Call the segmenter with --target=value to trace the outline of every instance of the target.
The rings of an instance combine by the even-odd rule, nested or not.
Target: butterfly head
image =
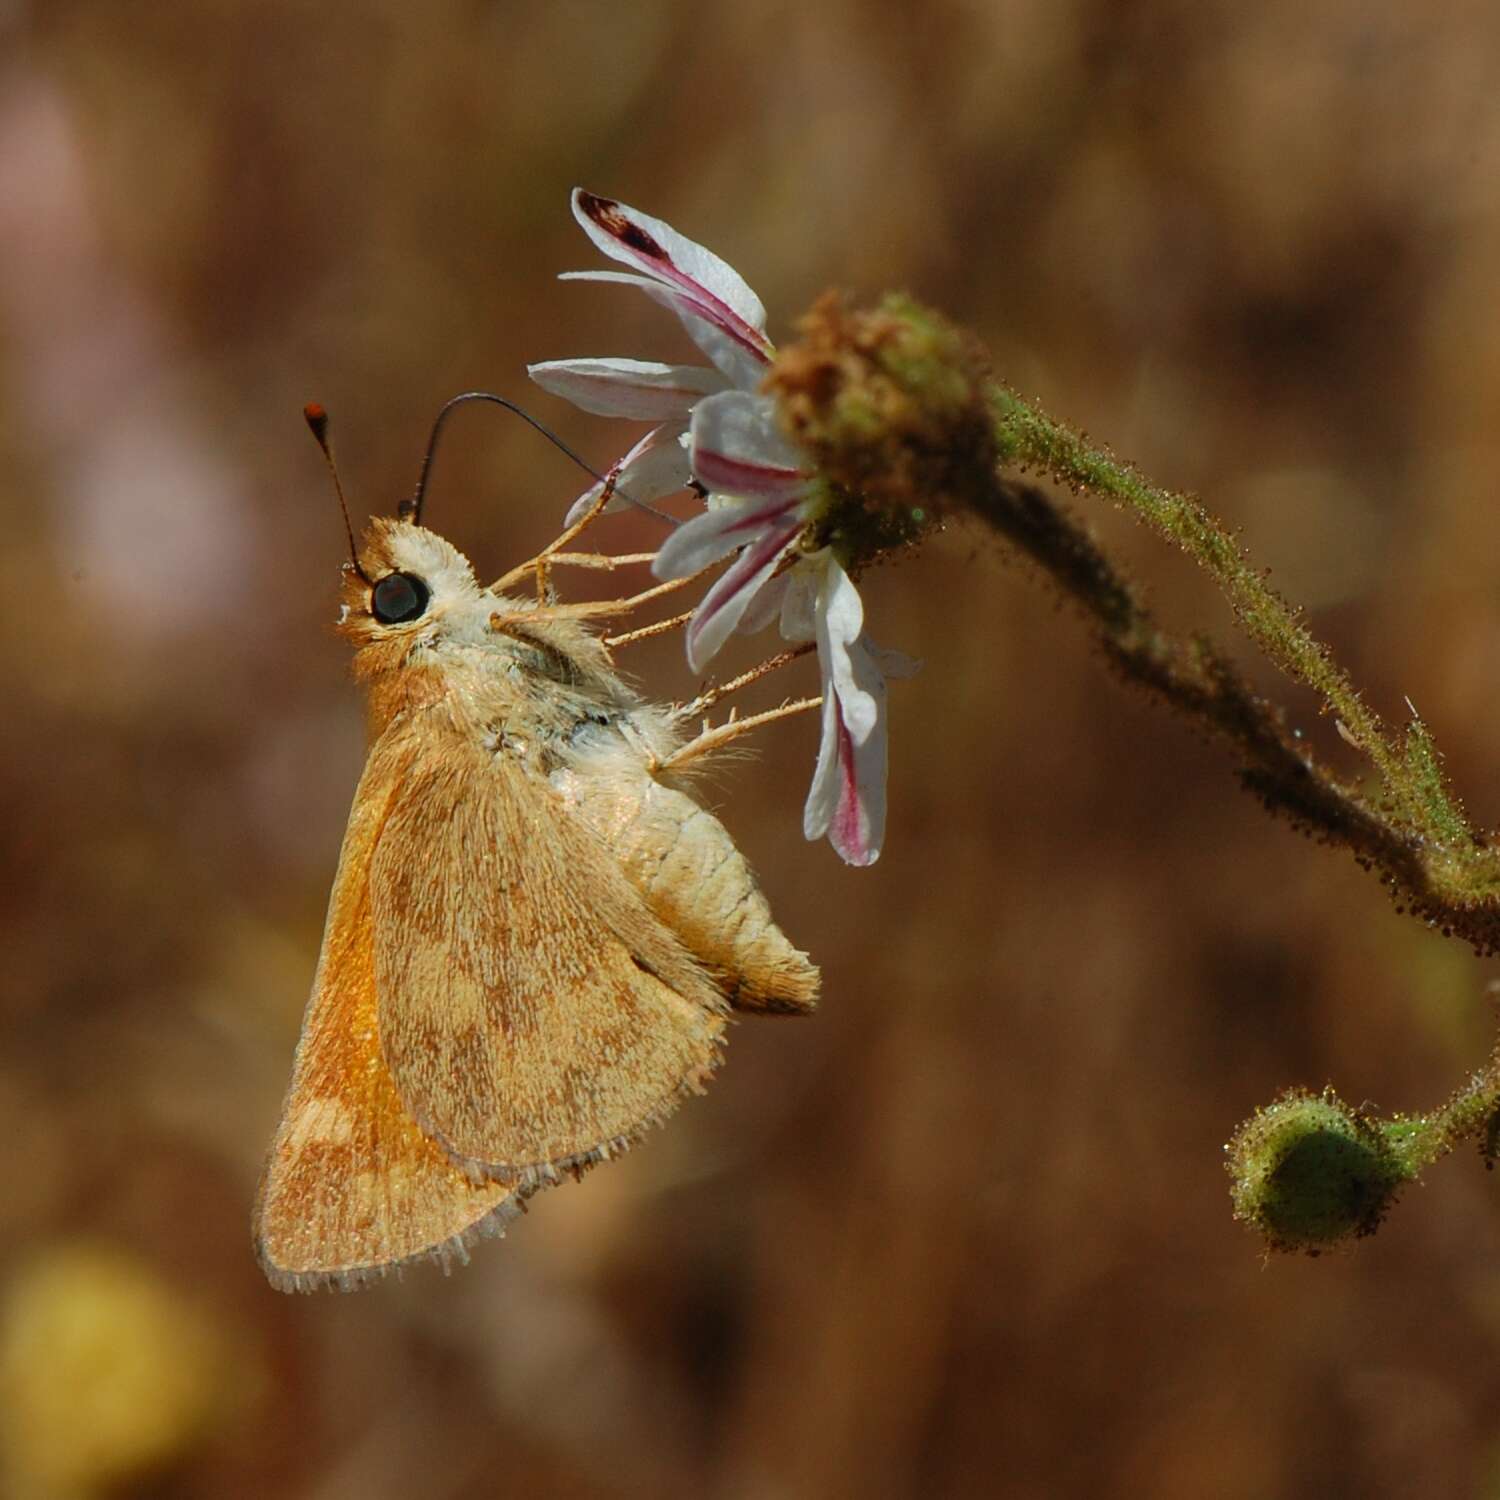
[[[360,549],[358,569],[350,563],[344,569],[339,630],[359,647],[387,644],[404,654],[413,645],[482,632],[493,601],[479,586],[470,562],[438,534],[404,520],[373,519]]]

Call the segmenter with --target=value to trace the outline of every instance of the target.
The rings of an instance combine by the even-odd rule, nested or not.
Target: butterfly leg
[[[705,755],[721,749],[743,735],[768,724],[821,706],[823,700],[820,695],[787,702],[775,708],[741,718],[732,710],[729,719],[719,726],[704,726],[698,735],[668,755],[652,761],[650,768],[652,775],[678,770]]]
[[[610,473],[594,502],[575,523],[569,526],[532,559],[515,567],[491,585],[492,591],[501,592],[533,572],[536,576],[539,603],[546,602],[549,590],[548,574],[550,561],[597,519],[613,496],[617,475]]]
[[[676,709],[674,716],[680,720],[687,720],[698,716],[724,698],[747,687],[814,650],[815,642],[804,642],[764,660],[760,663],[735,677],[707,688],[692,700]]]
[[[613,650],[621,646],[628,645],[684,627],[693,616],[694,610],[689,610],[631,631],[603,638],[606,648]]]

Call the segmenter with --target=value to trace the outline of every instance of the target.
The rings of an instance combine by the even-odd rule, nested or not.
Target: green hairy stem
[[[837,502],[834,522],[855,568],[914,538],[913,518],[970,517],[1003,538],[1081,612],[1118,675],[1209,730],[1236,753],[1242,782],[1270,810],[1355,855],[1411,914],[1487,954],[1500,951],[1500,846],[1471,828],[1445,777],[1434,738],[1415,712],[1395,731],[1366,703],[1348,674],[1201,500],[1163,488],[990,377],[984,353],[971,338],[908,298],[892,296],[870,311],[852,311],[826,296],[803,321],[803,340],[783,351],[769,380],[788,433],[806,449]],[[1236,1215],[1257,1228],[1270,1248],[1315,1251],[1345,1238],[1374,1231],[1401,1186],[1462,1139],[1478,1139],[1488,1158],[1500,1133],[1500,1060],[1497,1055],[1438,1110],[1382,1121],[1350,1109],[1332,1094],[1287,1093],[1244,1123],[1228,1147]],[[1110,500],[1182,550],[1215,581],[1251,642],[1288,678],[1315,691],[1369,768],[1357,782],[1322,764],[1276,706],[1251,690],[1223,651],[1204,635],[1176,635],[1159,624],[1122,568],[1054,495],[1016,472],[1045,474],[1070,492]]]

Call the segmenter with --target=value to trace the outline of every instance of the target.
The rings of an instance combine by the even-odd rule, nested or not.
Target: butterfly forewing
[[[414,1257],[462,1255],[466,1241],[481,1233],[496,1232],[525,1196],[515,1182],[475,1182],[417,1127],[404,1107],[379,1049],[369,882],[371,859],[409,760],[401,744],[377,745],[361,782],[336,876],[321,955],[289,1091],[257,1200],[255,1232],[260,1258],[272,1283],[285,1290],[309,1290],[322,1285],[353,1285]]]

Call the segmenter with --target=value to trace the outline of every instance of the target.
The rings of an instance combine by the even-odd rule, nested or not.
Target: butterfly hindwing
[[[397,789],[373,853],[370,883],[379,1028],[383,1053],[403,1103],[419,1123],[472,1170],[528,1183],[610,1154],[668,1112],[716,1067],[724,1022],[721,995],[674,935],[654,916],[604,844],[520,758],[464,733],[441,705],[421,714],[420,748]]]

